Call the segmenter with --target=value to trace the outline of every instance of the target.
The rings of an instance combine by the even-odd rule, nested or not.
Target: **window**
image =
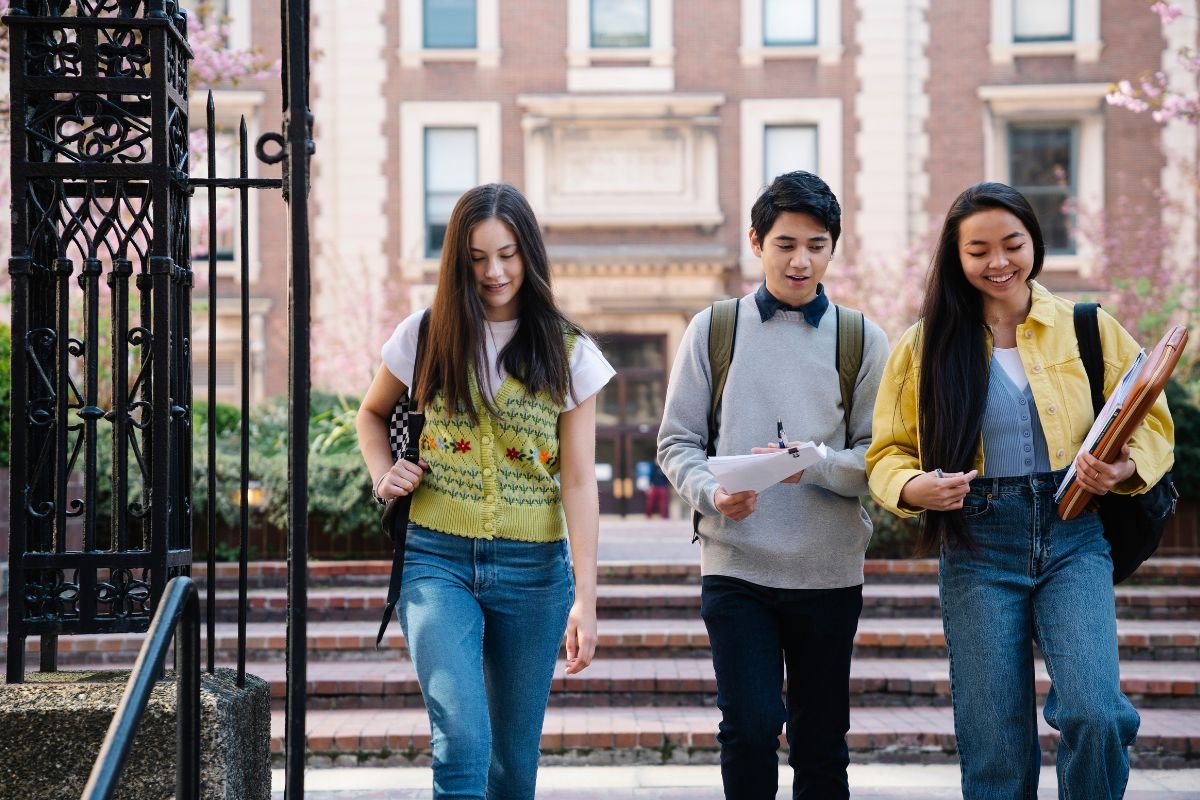
[[[399,52],[402,68],[420,68],[431,62],[474,62],[481,67],[493,68],[499,65],[500,55],[499,16],[499,0],[399,0],[400,47]]]
[[[1093,63],[1099,60],[1103,44],[1100,37],[1100,0],[991,0],[991,25],[989,51],[993,64],[1011,64],[1015,58],[1029,56],[1071,56],[1080,62]]]
[[[762,176],[764,185],[770,182],[778,175],[797,170],[805,170],[814,173],[818,173],[818,158],[817,127],[813,125],[796,126],[776,125],[769,125],[764,128],[763,137],[764,167]]]
[[[217,188],[216,193],[216,218],[210,223],[216,234],[216,255],[219,262],[231,262],[235,260],[237,251],[236,234],[238,227],[238,200],[236,191],[229,188]],[[192,222],[192,257],[199,269],[207,270],[206,262],[209,256],[210,226],[207,188],[196,189],[191,199],[190,215]],[[215,176],[221,180],[238,177],[238,152],[236,135],[232,131],[217,129],[215,140]],[[206,145],[204,150],[192,155],[191,174],[196,177],[208,177],[207,149]]]
[[[841,0],[740,0],[742,33],[740,53],[743,66],[751,67],[760,66],[766,59],[817,59],[821,65],[838,65],[842,58],[841,29]]]
[[[435,257],[440,254],[451,212],[460,195],[478,183],[478,132],[472,128],[428,128],[425,132],[425,240],[427,257]]]
[[[745,99],[741,103],[741,201],[739,219],[748,223],[752,206],[766,185],[780,173],[802,169],[818,174],[828,184],[836,196],[841,197],[843,189],[843,146],[842,99],[834,98]],[[742,237],[742,273],[746,280],[754,280],[761,275],[761,262],[754,257],[747,237]]]
[[[762,0],[763,34],[763,44],[770,47],[784,46],[813,45],[817,44],[817,0]]]
[[[423,0],[423,39],[425,48],[476,48],[476,0]]]
[[[1072,8],[1073,0],[1013,0],[1013,41],[1020,42],[1069,40],[1073,38]]]
[[[1097,246],[1086,237],[1076,237],[1071,209],[1084,209],[1089,216],[1104,214],[1106,189],[1105,166],[1105,119],[1107,83],[1076,84],[1010,84],[978,87],[977,94],[984,104],[984,178],[1010,184],[1026,194],[1038,213],[1047,247],[1045,269],[1049,272],[1073,272],[1084,274],[1094,259],[1092,250]]]
[[[1038,123],[1036,124],[1010,124],[1008,133],[1009,153],[1009,173],[1011,185],[1027,197],[1037,213],[1042,228],[1047,254],[1073,254],[1075,250],[1072,215],[1069,205],[1074,198],[1077,173],[1078,127],[1072,124]]]
[[[400,246],[396,256],[402,278],[414,287],[424,284],[437,265],[431,260],[439,254],[450,212],[461,193],[472,186],[502,180],[500,163],[501,145],[500,106],[499,102],[411,101],[400,103],[400,154],[398,170],[387,176],[399,189]]]
[[[591,0],[591,12],[590,27],[592,47],[648,47],[650,43],[650,13],[649,0]]]

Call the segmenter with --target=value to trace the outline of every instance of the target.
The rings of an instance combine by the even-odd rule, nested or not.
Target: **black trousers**
[[[849,669],[854,640],[862,607],[862,586],[811,590],[774,589],[723,576],[703,577],[701,612],[709,634],[717,684],[717,703],[722,713],[718,736],[724,791],[728,800],[757,800],[775,797],[778,786],[778,736],[785,722],[790,764],[794,772],[793,799],[820,800],[848,798],[846,733],[849,729]]]

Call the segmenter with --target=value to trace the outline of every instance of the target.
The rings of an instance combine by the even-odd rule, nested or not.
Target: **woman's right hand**
[[[964,499],[969,491],[969,482],[978,475],[977,469],[964,473],[942,473],[940,477],[937,470],[918,475],[907,482],[901,490],[900,499],[901,503],[912,508],[941,511],[950,511],[962,508]]]
[[[377,481],[375,491],[378,496],[385,501],[398,497],[410,494],[420,485],[424,472],[428,468],[428,464],[421,458],[416,465],[401,458],[386,472]]]

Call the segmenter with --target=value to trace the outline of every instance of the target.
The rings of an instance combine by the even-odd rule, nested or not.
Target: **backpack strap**
[[[845,424],[845,448],[849,450],[851,442],[850,422],[854,390],[862,364],[865,342],[865,320],[861,311],[835,305],[835,312],[837,320],[836,357]]]
[[[710,327],[708,339],[708,353],[711,377],[711,393],[707,419],[706,455],[715,456],[715,439],[717,435],[717,415],[734,350],[739,309],[739,298],[730,298],[714,302],[711,307]],[[699,539],[698,531],[701,515],[699,511],[693,509],[693,543]]]
[[[1088,378],[1094,414],[1098,415],[1105,402],[1103,390],[1104,367],[1097,312],[1099,303],[1076,303],[1073,308],[1074,326],[1081,358]]]

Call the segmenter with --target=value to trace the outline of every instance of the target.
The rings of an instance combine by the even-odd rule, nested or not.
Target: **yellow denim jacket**
[[[1032,305],[1026,321],[1016,328],[1018,352],[1027,375],[1048,446],[1051,468],[1057,470],[1071,464],[1094,420],[1089,385],[1075,336],[1072,302],[1055,296],[1035,281],[1031,281]],[[884,506],[901,517],[912,517],[920,511],[900,504],[902,486],[923,472],[919,453],[918,398],[921,321],[907,330],[889,358],[874,406],[872,443],[865,456],[870,493]],[[1157,483],[1173,464],[1174,427],[1165,397],[1161,394],[1128,443],[1137,472],[1113,489],[1120,494],[1138,494]],[[1102,308],[1098,315],[1104,362],[1104,392],[1110,394],[1141,346]],[[982,441],[972,467],[985,475]]]

